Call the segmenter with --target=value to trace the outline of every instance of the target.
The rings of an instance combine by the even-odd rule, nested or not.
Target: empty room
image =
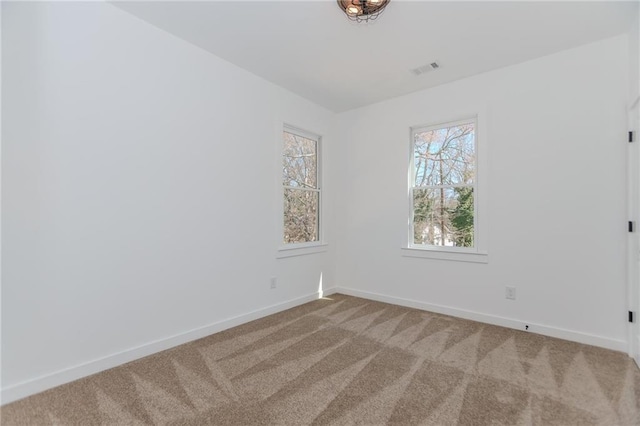
[[[1,291],[0,424],[18,425],[640,425],[640,67],[640,3],[633,1],[410,1],[406,0],[192,1],[1,1]]]

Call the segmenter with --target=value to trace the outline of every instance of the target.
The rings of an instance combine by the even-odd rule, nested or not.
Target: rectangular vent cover
[[[433,62],[426,65],[416,68],[410,71],[414,74],[419,75],[424,74],[437,69],[441,67],[440,66],[437,62]]]

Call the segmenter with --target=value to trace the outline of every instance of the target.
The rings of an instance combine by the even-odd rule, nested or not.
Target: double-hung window
[[[411,160],[410,193],[411,212],[409,236],[409,248],[465,252],[477,252],[477,175],[476,118],[425,127],[412,128],[411,137]]]
[[[321,197],[319,157],[320,159],[320,137],[316,135],[290,127],[285,126],[283,134],[283,159],[282,178],[284,199],[283,220],[283,243],[287,246],[298,247],[318,244],[321,240]]]

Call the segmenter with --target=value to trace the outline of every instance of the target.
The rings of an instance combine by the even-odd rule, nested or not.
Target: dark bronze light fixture
[[[351,20],[358,22],[367,22],[371,20],[375,20],[382,12],[389,2],[391,0],[336,0],[339,6]]]

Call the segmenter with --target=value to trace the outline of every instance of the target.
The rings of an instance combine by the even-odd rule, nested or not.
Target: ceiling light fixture
[[[367,22],[371,20],[375,20],[382,12],[389,2],[391,0],[337,0],[338,5],[345,13],[349,19],[358,22]]]

